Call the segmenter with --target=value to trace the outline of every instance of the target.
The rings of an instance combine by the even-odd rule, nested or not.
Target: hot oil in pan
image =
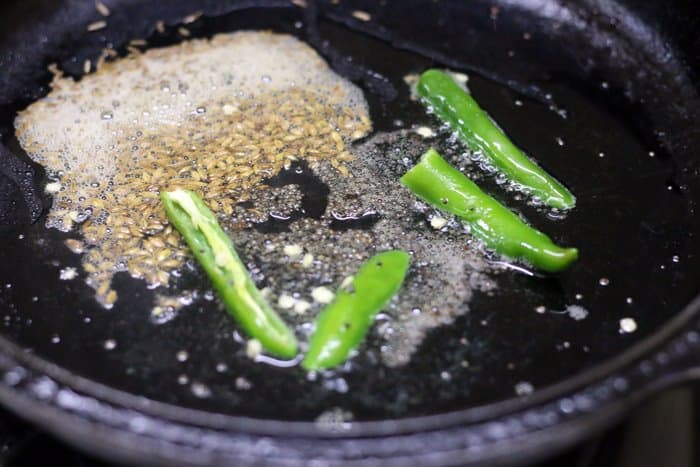
[[[30,228],[3,234],[7,248],[1,253],[4,266],[0,271],[3,287],[0,297],[7,310],[5,334],[53,361],[112,386],[167,402],[230,413],[272,418],[311,419],[336,406],[359,420],[426,414],[498,401],[557,381],[620,351],[669,318],[695,292],[679,269],[688,251],[683,230],[686,207],[684,196],[668,188],[674,173],[671,164],[650,152],[625,123],[579,91],[571,82],[544,83],[559,107],[568,110],[566,118],[542,104],[471,74],[470,87],[476,97],[518,144],[569,186],[578,197],[578,208],[561,220],[548,219],[546,212],[503,188],[494,177],[484,176],[442,130],[435,139],[424,140],[408,129],[411,125],[439,126],[409,95],[402,77],[434,65],[431,61],[325,22],[320,32],[340,54],[385,77],[398,94],[366,92],[376,132],[407,131],[366,141],[362,153],[375,158],[396,158],[395,171],[406,156],[412,163],[422,150],[432,144],[477,177],[483,187],[561,242],[581,248],[581,259],[571,270],[555,278],[534,277],[510,271],[497,275],[498,292],[473,296],[469,312],[451,324],[432,331],[407,364],[391,368],[378,357],[386,340],[384,323],[377,323],[351,370],[310,380],[298,369],[277,368],[252,362],[232,335],[235,325],[212,301],[199,300],[163,326],[149,322],[152,296],[143,283],[118,274],[115,286],[122,298],[109,313],[95,304],[92,291],[77,281],[60,281],[59,270],[80,262],[61,245],[66,236],[43,228],[41,221]],[[206,32],[267,27],[302,34],[293,24],[301,19],[294,13],[279,14],[271,24],[259,10],[208,21]],[[311,183],[302,188],[300,202],[309,213],[320,212],[322,204],[334,202],[332,185],[327,198],[321,185]],[[573,304],[582,305],[590,314],[579,322],[567,314],[551,314]],[[635,334],[619,335],[619,319],[631,316],[641,325]],[[201,287],[207,282],[194,270],[182,276],[181,287]],[[300,165],[298,177],[313,177]],[[655,291],[638,285],[656,283]],[[338,219],[353,217],[337,211]],[[312,222],[302,217],[294,222]],[[467,241],[462,235],[452,241]]]

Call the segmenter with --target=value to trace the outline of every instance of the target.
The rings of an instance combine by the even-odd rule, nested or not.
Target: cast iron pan
[[[111,10],[106,29],[86,35],[85,25],[100,19],[92,1],[5,1],[0,12],[0,246],[0,401],[9,408],[78,446],[113,460],[168,464],[236,463],[262,461],[305,465],[313,458],[326,463],[439,464],[531,461],[552,453],[612,421],[650,392],[699,376],[698,253],[696,203],[700,200],[697,117],[700,106],[696,85],[698,69],[697,6],[690,2],[526,0],[476,1],[320,1],[301,8],[286,1],[168,1],[104,0]],[[470,89],[513,138],[576,193],[580,204],[564,220],[553,220],[493,185],[487,188],[562,243],[580,247],[581,261],[556,277],[532,277],[512,270],[498,275],[499,294],[476,296],[467,315],[431,333],[407,366],[395,369],[369,364],[363,351],[352,372],[342,375],[349,389],[345,394],[319,380],[309,381],[300,370],[251,363],[234,337],[235,323],[209,303],[195,303],[166,324],[156,325],[147,319],[153,293],[126,275],[115,280],[120,299],[111,312],[99,307],[82,281],[59,281],[59,268],[80,263],[62,244],[66,238],[79,236],[45,229],[42,217],[51,200],[42,194],[45,172],[26,158],[14,140],[12,124],[16,112],[47,92],[49,62],[80,78],[83,61],[110,44],[120,49],[132,38],[148,38],[153,47],[178,42],[177,28],[184,16],[201,9],[205,16],[188,26],[196,38],[226,31],[263,28],[298,35],[313,45],[338,71],[365,89],[377,132],[432,120],[409,98],[401,77],[437,64],[471,73]],[[332,407],[352,412],[354,421],[323,430],[313,420]],[[583,305],[590,314],[582,321],[549,311],[539,315],[534,309],[561,310],[569,304]],[[629,317],[637,322],[637,332],[621,334],[619,320]],[[238,390],[232,382],[242,375],[253,385],[250,390]],[[199,398],[192,383],[206,384],[212,396]],[[365,347],[372,353],[382,342],[374,333]],[[158,19],[169,25],[165,34],[153,34]],[[355,9],[370,13],[369,22],[352,15]],[[189,354],[185,362],[175,358],[181,349]],[[106,349],[103,342],[112,339],[117,348]]]

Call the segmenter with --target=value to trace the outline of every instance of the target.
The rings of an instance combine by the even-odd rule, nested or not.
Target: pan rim
[[[700,315],[700,296],[699,294],[674,317],[659,329],[615,356],[551,385],[545,386],[528,396],[514,397],[486,404],[443,413],[392,419],[352,422],[348,428],[338,432],[323,430],[313,421],[300,421],[278,420],[227,414],[175,405],[111,387],[86,377],[78,375],[36,354],[28,352],[5,336],[0,335],[0,353],[33,371],[37,372],[68,388],[78,391],[91,398],[171,422],[197,427],[219,430],[232,430],[256,435],[285,436],[292,434],[297,437],[310,438],[344,438],[398,435],[417,431],[422,432],[479,423],[510,414],[522,412],[560,398],[577,390],[608,378],[657,349],[679,334],[696,332],[693,319]],[[659,376],[650,374],[647,378],[647,384],[653,383]],[[645,386],[641,386],[628,391],[632,393],[642,391]],[[7,406],[5,399],[0,391],[0,404]]]

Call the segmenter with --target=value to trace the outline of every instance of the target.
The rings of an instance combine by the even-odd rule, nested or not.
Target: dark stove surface
[[[700,387],[674,389],[652,399],[635,410],[629,417],[613,428],[578,446],[545,462],[534,465],[537,467],[700,467]],[[77,467],[109,467],[117,465],[97,459],[71,447],[5,411],[0,411],[0,467],[29,467],[55,465]]]

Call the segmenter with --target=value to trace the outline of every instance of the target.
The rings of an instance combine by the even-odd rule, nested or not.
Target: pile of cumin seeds
[[[296,160],[304,159],[312,166],[326,160],[340,173],[347,173],[345,163],[352,158],[345,145],[367,134],[371,128],[367,106],[360,90],[331,71],[326,64],[309,46],[290,36],[261,32],[243,32],[216,36],[210,40],[196,40],[111,62],[78,82],[60,76],[54,80],[54,91],[19,114],[15,123],[18,139],[31,158],[47,167],[55,200],[47,219],[47,227],[79,231],[84,238],[81,244],[72,241],[68,247],[83,254],[83,267],[100,303],[109,309],[118,298],[111,284],[115,272],[125,271],[154,288],[169,283],[171,274],[180,268],[188,255],[184,242],[168,223],[159,199],[160,191],[186,187],[200,194],[226,227],[233,231],[245,226],[229,222],[234,208],[267,188],[262,182]]]

